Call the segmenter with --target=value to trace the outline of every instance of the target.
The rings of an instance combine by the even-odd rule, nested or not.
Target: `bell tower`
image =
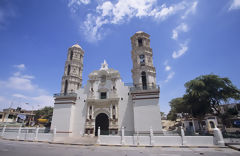
[[[65,94],[69,93],[74,92],[82,86],[82,79],[83,61],[84,52],[83,49],[77,44],[74,45],[68,49],[68,52],[67,59],[65,63],[64,74],[62,78],[61,93]]]
[[[141,88],[145,90],[149,89],[153,87],[156,87],[156,73],[155,68],[153,64],[153,61],[152,56],[153,58],[152,50],[150,47],[150,40],[149,37],[151,36],[146,33],[141,31],[140,31],[136,33],[131,37],[132,50],[131,52],[133,65],[132,72],[132,76],[133,82],[135,87],[137,87]]]
[[[161,119],[159,104],[159,98],[160,88],[156,84],[156,71],[154,66],[152,57],[153,57],[152,49],[150,47],[150,35],[144,32],[140,31],[134,34],[131,38],[132,49],[131,53],[133,65],[132,72],[133,85],[130,89],[130,92],[133,105],[134,127],[134,133],[144,134],[149,133],[150,129],[152,130],[154,134],[162,134],[162,130]]]

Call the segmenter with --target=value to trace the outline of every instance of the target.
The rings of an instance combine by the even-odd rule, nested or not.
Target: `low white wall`
[[[3,136],[2,137],[2,138],[9,139],[27,140],[35,140],[35,138],[36,134],[34,133],[21,133],[18,137],[18,133],[16,132],[5,132]],[[38,133],[38,136],[36,141],[52,141],[53,139],[53,134],[51,133]]]
[[[224,138],[224,142],[227,143],[240,143],[240,138]]]
[[[185,136],[183,137],[184,145],[191,146],[213,146],[214,144],[213,140],[213,136]]]
[[[190,146],[212,146],[214,145],[212,136],[185,136],[183,142],[184,140],[184,144],[183,145]],[[182,138],[181,136],[153,136],[153,145],[158,146],[182,146]],[[151,143],[150,136],[125,136],[124,139],[124,145],[143,145],[147,146],[151,145]],[[105,136],[101,135],[100,138],[100,144],[115,145],[121,145],[121,136]]]
[[[100,135],[100,144],[115,145],[120,145],[121,143],[121,136],[114,136]]]
[[[154,145],[161,146],[181,146],[182,144],[182,140],[181,136],[155,136],[153,137],[154,143]]]

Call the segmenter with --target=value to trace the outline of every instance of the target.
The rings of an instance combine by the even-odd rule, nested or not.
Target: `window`
[[[13,119],[13,115],[9,114],[8,118],[11,119]]]
[[[101,92],[100,95],[100,99],[106,99],[107,97],[107,93],[105,92]]]
[[[115,105],[113,105],[113,109],[115,109]]]
[[[147,85],[146,72],[143,71],[141,74],[142,80],[142,84],[143,90],[146,90],[147,89]]]
[[[140,65],[143,66],[145,65],[145,55],[139,55],[140,61]]]
[[[115,115],[113,115],[113,119],[115,119]]]
[[[191,122],[189,122],[189,126],[192,127],[193,125],[193,123]]]
[[[2,114],[0,114],[0,120],[2,118]]]
[[[92,110],[92,106],[90,106],[90,110]]]
[[[67,92],[68,86],[68,81],[66,79],[64,89],[64,94],[68,93]]]
[[[139,38],[138,41],[138,45],[139,47],[143,46],[143,42],[141,38]]]
[[[90,114],[89,119],[92,119],[92,116]]]
[[[73,51],[71,51],[70,54],[70,60],[74,59],[73,58]]]
[[[215,128],[215,125],[213,121],[208,122],[210,123],[211,128]]]
[[[72,66],[68,65],[67,74],[68,76],[70,73],[71,67]]]

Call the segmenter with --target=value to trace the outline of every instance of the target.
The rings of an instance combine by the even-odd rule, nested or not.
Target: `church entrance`
[[[95,121],[95,136],[99,135],[98,134],[98,127],[100,127],[100,134],[103,135],[108,135],[109,133],[109,120],[108,116],[104,113],[101,113],[97,115]]]

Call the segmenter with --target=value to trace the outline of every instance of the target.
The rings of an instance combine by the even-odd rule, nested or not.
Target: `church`
[[[89,78],[86,85],[82,87],[82,81],[83,61],[85,52],[77,43],[68,49],[67,59],[65,63],[64,72],[61,84],[61,93],[54,94],[55,101],[51,129],[56,127],[57,133],[63,136],[96,136],[99,126],[101,135],[119,135],[122,128],[125,130],[125,135],[132,136],[138,134],[149,134],[150,127],[152,129],[154,134],[161,134],[162,132],[161,118],[159,104],[159,99],[160,89],[156,82],[156,71],[153,62],[153,54],[150,45],[150,35],[144,32],[140,31],[134,34],[131,38],[132,51],[131,52],[132,61],[133,65],[131,70],[133,85],[126,84],[121,80],[120,73],[115,69],[110,68],[106,61],[104,60],[99,69],[92,72],[88,75]]]

